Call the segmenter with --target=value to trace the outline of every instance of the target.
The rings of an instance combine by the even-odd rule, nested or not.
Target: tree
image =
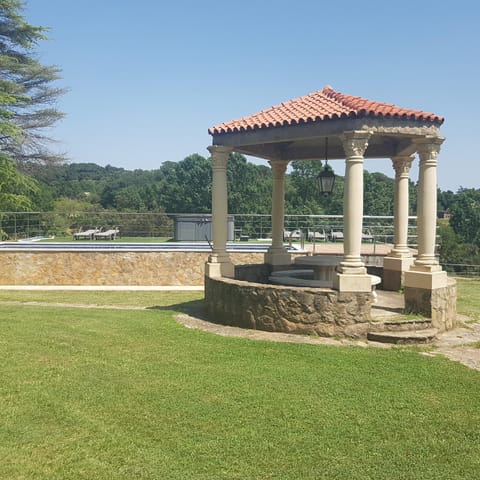
[[[321,196],[316,185],[316,179],[320,172],[327,167],[317,160],[303,160],[291,162],[292,172],[287,176],[286,189],[286,204],[285,209],[288,214],[319,214],[340,215],[343,211],[343,177],[336,175],[334,189],[331,195]]]
[[[160,183],[161,198],[159,204],[169,213],[207,213],[211,211],[211,184],[212,178],[210,161],[198,154],[193,154],[178,162],[164,162],[160,169],[162,176]]]
[[[63,155],[52,153],[47,147],[51,141],[45,133],[46,129],[54,125],[63,115],[55,106],[58,98],[65,91],[52,85],[59,77],[59,69],[54,66],[43,66],[34,56],[34,50],[39,41],[45,39],[46,28],[29,25],[21,15],[25,3],[21,0],[0,0],[0,148],[18,164],[26,168],[31,163],[57,162],[63,159]]]
[[[451,207],[455,200],[455,193],[450,190],[444,192],[438,189],[437,198],[437,207],[438,215],[441,217],[450,212]]]
[[[480,248],[480,189],[459,189],[451,207],[451,217],[450,222],[454,232],[462,238],[465,243],[473,244]]]
[[[235,214],[266,214],[271,212],[272,180],[270,169],[262,165],[256,165],[247,161],[244,155],[237,153],[231,153],[229,157],[227,172],[228,182],[228,212]]]
[[[438,232],[440,243],[439,248],[440,262],[443,264],[476,264],[480,263],[479,250],[478,246],[473,245],[469,243],[463,243],[461,237],[455,233],[448,220],[449,219],[441,219],[439,222],[439,227]]]
[[[6,154],[0,153],[0,211],[25,211],[30,210],[32,205],[31,196],[38,192],[38,185],[35,180],[17,171],[13,163]]]
[[[394,195],[395,181],[383,174],[378,172],[372,173],[365,171],[364,174],[364,215],[375,215],[380,216],[393,215],[394,201]]]

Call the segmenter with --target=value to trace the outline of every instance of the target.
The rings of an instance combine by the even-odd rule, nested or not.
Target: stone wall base
[[[112,250],[84,251],[6,251],[0,251],[0,285],[64,285],[149,286],[202,286],[205,274],[205,265],[209,257],[209,252],[179,251],[116,251]],[[229,255],[233,263],[242,265],[263,262],[263,252],[233,252]]]
[[[373,298],[371,292],[353,293],[341,293],[332,289],[302,288],[248,282],[235,279],[206,277],[205,282],[205,298],[209,321],[232,326],[270,331],[327,336],[365,337],[370,325],[370,312]]]
[[[405,309],[406,313],[416,313],[432,319],[433,326],[441,331],[449,330],[455,327],[456,323],[456,304],[457,292],[455,280],[448,278],[446,287],[431,289],[425,289],[405,286],[404,292],[405,298]]]

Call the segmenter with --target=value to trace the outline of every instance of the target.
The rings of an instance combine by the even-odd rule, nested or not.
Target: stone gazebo
[[[395,174],[394,223],[394,246],[384,260],[383,289],[396,291],[404,288],[406,311],[426,315],[439,330],[454,326],[456,287],[441,268],[435,255],[437,207],[437,157],[444,138],[439,135],[443,118],[433,114],[399,107],[337,92],[328,86],[323,89],[243,118],[218,125],[208,130],[214,140],[210,148],[213,172],[212,197],[212,230],[213,250],[206,265],[205,282],[207,308],[217,321],[261,329],[316,333],[323,335],[363,335],[369,331],[372,296],[371,279],[361,258],[363,207],[363,171],[365,158],[390,158]],[[294,160],[323,159],[327,144],[329,160],[345,159],[344,228],[344,244],[343,259],[337,267],[332,288],[307,288],[274,286],[267,283],[268,273],[290,265],[292,257],[283,244],[284,218],[284,180],[288,162]],[[273,176],[272,209],[272,244],[265,256],[265,264],[257,267],[263,273],[254,284],[239,276],[227,253],[227,157],[233,151],[269,160]],[[418,253],[415,258],[407,245],[409,182],[409,171],[416,154],[419,158],[417,222]]]

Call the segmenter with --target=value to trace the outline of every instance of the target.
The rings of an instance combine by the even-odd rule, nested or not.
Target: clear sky
[[[212,143],[207,128],[219,123],[254,113],[287,100],[313,92],[328,84],[340,92],[434,113],[446,117],[441,130],[446,139],[439,157],[438,179],[440,189],[480,188],[480,2],[476,0],[371,0],[365,1],[279,0],[28,0],[24,14],[31,24],[50,27],[49,40],[38,45],[38,57],[43,63],[58,65],[62,70],[62,85],[70,90],[60,101],[59,108],[68,115],[50,134],[60,141],[58,149],[66,152],[72,162],[89,162],[133,169],[155,169],[165,161],[178,161],[192,153],[208,156],[207,146]],[[390,159],[366,161],[366,169],[393,175]],[[343,176],[344,163],[334,162],[333,167]],[[410,178],[417,180],[415,167]]]

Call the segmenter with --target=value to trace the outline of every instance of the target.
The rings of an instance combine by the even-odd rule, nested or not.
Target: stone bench
[[[292,270],[282,270],[274,272],[270,275],[269,279],[271,283],[279,285],[284,285],[304,287],[332,288],[333,284],[330,280],[314,280],[314,273],[313,269],[294,269]]]
[[[333,279],[323,280],[314,279],[314,269],[292,269],[290,270],[282,270],[273,272],[269,277],[270,282],[277,285],[283,285],[303,287],[330,288],[333,288]],[[374,275],[369,275],[371,279],[372,293],[375,303],[377,300],[376,286],[382,282],[381,277]]]

